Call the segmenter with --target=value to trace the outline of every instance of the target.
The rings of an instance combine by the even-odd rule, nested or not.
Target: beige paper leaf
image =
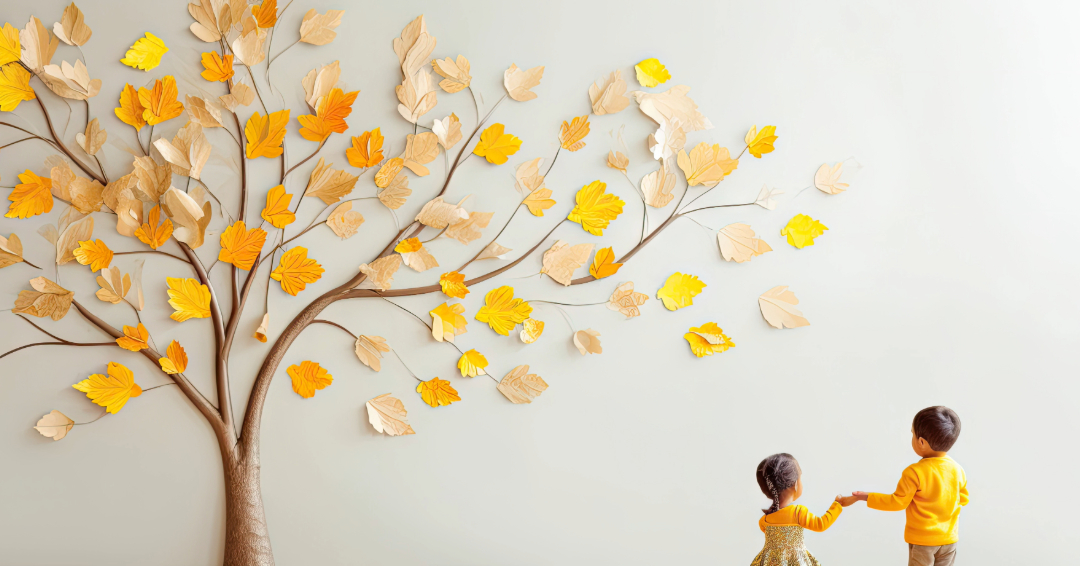
[[[165,160],[172,165],[172,173],[183,176],[188,176],[194,179],[200,179],[201,172],[212,152],[212,146],[206,138],[201,125],[195,121],[191,121],[178,131],[171,143],[163,138],[156,140],[154,144]]]
[[[581,355],[585,355],[589,353],[596,354],[602,354],[602,349],[599,337],[600,333],[592,328],[575,332],[573,336],[573,341]]]
[[[161,207],[172,221],[174,225],[173,237],[179,241],[185,243],[194,250],[204,243],[205,231],[211,219],[211,206],[209,202],[205,202],[201,208],[189,194],[170,186],[160,199]]]
[[[207,99],[186,95],[185,109],[188,113],[192,121],[205,128],[223,127],[221,120],[221,108],[215,103]]]
[[[135,302],[133,304],[130,299],[128,302],[134,306],[137,310],[142,311],[145,307],[145,299],[142,286],[142,273],[145,262],[145,259],[140,259],[134,262],[135,267],[132,274],[132,286],[136,292]],[[125,295],[127,294],[125,290]]]
[[[449,150],[462,139],[461,128],[461,124],[456,114],[452,114],[442,120],[435,120],[432,127],[432,132],[436,135],[439,142],[445,150]]]
[[[440,266],[436,259],[423,245],[418,238],[409,238],[399,243],[395,248],[394,251],[400,254],[402,262],[407,266],[416,271],[421,272]]]
[[[318,69],[311,69],[302,81],[302,85],[305,91],[305,100],[313,112],[317,111],[318,101],[329,94],[333,89],[338,87],[341,72],[339,62],[335,60],[332,64],[320,66]]]
[[[494,212],[471,212],[466,219],[454,223],[448,226],[446,230],[442,235],[446,237],[452,238],[464,244],[468,244],[481,237],[481,229],[486,228],[489,224],[493,216]]]
[[[92,34],[91,30],[84,22],[84,17],[82,11],[72,2],[64,11],[61,21],[54,24],[53,30],[57,38],[69,45],[80,46],[84,45],[90,38]]]
[[[810,325],[809,321],[802,316],[802,312],[795,307],[799,302],[794,293],[788,290],[787,286],[781,285],[771,289],[759,297],[759,307],[763,316],[770,325],[778,329],[787,328],[793,328]]]
[[[137,179],[133,171],[124,176],[109,182],[106,186],[102,193],[103,203],[111,210],[116,212],[118,207],[118,199],[121,192],[126,189],[131,189],[132,196],[137,185]]]
[[[54,156],[46,160],[46,164],[55,163],[50,170],[50,178],[52,182],[52,192],[54,196],[69,202],[80,214],[88,214],[99,211],[103,202],[104,187],[100,185],[97,181],[77,176],[70,168],[67,161]]]
[[[268,31],[257,27],[255,20],[249,13],[244,22],[241,34],[234,39],[231,45],[233,53],[238,60],[247,67],[256,65],[265,59],[266,53],[263,48],[268,35]]]
[[[355,354],[362,363],[377,372],[381,371],[381,360],[383,352],[390,352],[390,348],[386,343],[384,338],[377,336],[371,336],[359,335],[355,343]]]
[[[364,264],[360,265],[359,269],[363,274],[367,276],[367,281],[371,284],[374,289],[383,290],[390,289],[393,281],[393,276],[399,268],[402,262],[401,256],[397,254],[393,254],[376,260],[370,264]]]
[[[649,148],[655,160],[669,160],[675,156],[680,150],[684,149],[686,141],[686,133],[682,128],[677,117],[672,119],[663,121],[655,133],[649,135],[648,140]]]
[[[239,106],[247,106],[252,104],[255,97],[255,93],[253,89],[241,81],[233,79],[229,79],[229,83],[230,93],[219,97],[219,101],[230,111],[234,111]]]
[[[676,176],[669,166],[666,160],[661,163],[661,168],[644,176],[641,181],[641,189],[645,197],[646,204],[656,208],[663,208],[673,200],[674,196],[672,192],[673,191],[677,180]]]
[[[311,196],[320,198],[327,205],[335,203],[352,191],[359,177],[342,170],[331,170],[333,163],[325,164],[325,159],[321,158],[310,176],[308,185],[304,196]]]
[[[117,196],[115,210],[117,217],[117,232],[122,235],[128,237],[135,237],[135,235],[143,223],[143,201],[136,198],[134,191],[129,188],[124,188]],[[134,175],[131,175],[129,179],[132,184],[134,183]]]
[[[764,240],[755,237],[755,233],[747,224],[735,223],[721,228],[717,235],[721,254],[726,261],[734,261],[740,263],[749,261],[754,257],[773,250]]]
[[[838,182],[842,174],[843,162],[837,162],[834,166],[830,168],[827,163],[821,165],[815,175],[814,183],[816,188],[828,194],[838,194],[845,191],[849,185],[845,183]]]
[[[445,228],[451,224],[468,219],[469,213],[460,206],[444,202],[441,196],[433,199],[424,205],[415,220],[427,226],[439,229]]]
[[[607,166],[625,173],[629,164],[629,158],[621,152],[609,151],[607,159]]]
[[[395,210],[399,208],[406,202],[406,198],[411,195],[412,191],[408,187],[408,177],[402,173],[398,173],[388,185],[378,193],[378,199],[386,206],[391,209]]]
[[[189,14],[197,21],[191,25],[189,29],[201,40],[208,43],[218,42],[222,37],[216,14],[213,0],[197,0],[198,3],[192,3],[188,4],[188,8]],[[227,14],[231,14],[228,10],[222,9]],[[228,30],[228,23],[225,30]]]
[[[516,404],[527,404],[544,392],[548,387],[545,381],[537,375],[528,373],[529,365],[519,365],[512,370],[498,383],[497,388],[507,399]]]
[[[593,113],[597,115],[613,114],[623,111],[629,104],[630,100],[626,95],[627,83],[621,78],[621,70],[616,70],[606,75],[589,87],[589,95],[592,106]]]
[[[107,139],[107,132],[101,128],[97,118],[93,118],[87,126],[84,133],[76,133],[76,142],[87,154],[92,156],[98,153]]]
[[[407,76],[401,84],[394,88],[400,103],[397,108],[400,115],[408,121],[415,124],[421,116],[434,109],[437,104],[437,96],[433,79],[430,73],[425,69],[421,69],[416,74]]]
[[[352,210],[352,201],[345,201],[337,206],[327,219],[327,224],[337,236],[343,240],[347,239],[356,234],[359,226],[364,222],[364,218],[359,212]]]
[[[429,174],[429,170],[424,165],[431,162],[437,157],[439,150],[439,140],[437,134],[430,132],[426,132],[415,135],[408,133],[406,149],[402,155],[403,161],[403,166],[409,169],[418,176],[425,176]]]
[[[118,304],[125,297],[131,286],[131,281],[129,276],[121,273],[118,267],[113,266],[109,268],[101,270],[96,278],[96,280],[100,288],[95,294],[100,300],[114,304]]]
[[[74,426],[74,421],[56,409],[52,411],[38,420],[34,428],[43,436],[51,438],[55,441],[62,440]],[[73,3],[70,7],[74,7]],[[61,25],[58,22],[57,26]]]
[[[388,393],[369,400],[366,405],[370,422],[377,432],[392,436],[416,434],[407,421],[407,413],[402,402]]]
[[[398,57],[404,76],[412,76],[422,65],[427,62],[436,45],[436,39],[428,34],[424,18],[422,14],[408,24],[402,31],[399,38],[393,39],[393,48]]]
[[[31,16],[26,27],[18,33],[22,49],[21,61],[33,72],[39,76],[45,66],[50,64],[53,55],[59,44],[59,40],[44,26],[38,18]]]
[[[476,260],[495,259],[504,259],[506,254],[513,250],[503,246],[496,242],[492,242],[477,256]]]
[[[662,124],[666,120],[678,119],[685,132],[712,129],[713,125],[708,119],[698,111],[696,103],[686,95],[691,89],[684,85],[678,85],[666,91],[658,93],[652,93],[641,91],[632,92],[641,111],[651,118],[658,124]]]
[[[13,233],[7,239],[0,235],[0,268],[7,267],[24,261],[22,256],[23,252],[23,247],[21,241],[17,235]]]
[[[541,273],[545,273],[554,280],[568,287],[573,279],[573,272],[588,262],[595,244],[580,244],[572,246],[562,240],[557,240],[553,246],[544,253]]]
[[[470,63],[464,56],[459,54],[456,61],[449,58],[442,60],[432,60],[431,64],[436,73],[445,78],[438,84],[442,89],[448,93],[455,93],[460,91],[469,86],[471,81],[470,70]]]
[[[326,14],[318,14],[315,9],[311,9],[304,15],[300,29],[300,41],[314,45],[325,45],[331,42],[337,35],[334,29],[340,25],[344,10],[328,10]]]
[[[536,67],[525,70],[519,69],[514,63],[504,72],[504,85],[510,97],[517,101],[528,101],[536,98],[538,94],[531,92],[531,89],[539,84],[542,78],[544,70],[543,66]]]
[[[609,299],[607,306],[610,310],[618,311],[628,319],[640,316],[640,312],[639,307],[645,303],[650,297],[644,293],[634,292],[634,282],[626,282],[619,285],[615,290]]]
[[[57,95],[67,99],[78,100],[86,100],[95,96],[99,93],[102,81],[98,79],[91,79],[86,67],[81,60],[76,60],[74,66],[63,60],[60,66],[49,64],[44,66],[38,77]]]
[[[94,223],[92,216],[86,216],[80,220],[70,224],[61,232],[56,244],[56,265],[63,265],[75,259],[73,251],[79,247],[79,242],[84,241],[91,240]]]
[[[778,199],[775,197],[785,193],[782,191],[768,188],[768,185],[763,185],[754,203],[768,210],[773,210],[776,208]]]
[[[133,164],[137,182],[136,187],[145,201],[153,203],[158,203],[161,197],[171,186],[172,172],[171,165],[159,163],[149,156],[136,157]]]
[[[21,290],[15,301],[15,305],[11,312],[17,314],[26,314],[38,317],[49,317],[56,321],[62,319],[67,313],[74,298],[74,293],[61,287],[54,282],[43,277],[36,277],[29,282],[34,291]]]
[[[539,174],[539,169],[544,158],[536,158],[522,163],[515,168],[515,188],[520,192],[531,192],[541,187],[544,182],[544,176]]]

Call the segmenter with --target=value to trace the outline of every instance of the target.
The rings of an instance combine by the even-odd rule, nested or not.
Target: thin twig
[[[318,323],[330,325],[339,328],[351,336],[354,340],[359,337],[342,325],[335,322],[323,319],[315,319],[310,322],[314,323]]]
[[[139,250],[137,251],[113,252],[113,256],[118,255],[143,254],[150,253],[163,255],[168,256],[183,262],[188,263],[192,263],[190,261],[182,257],[166,252],[158,250]]]

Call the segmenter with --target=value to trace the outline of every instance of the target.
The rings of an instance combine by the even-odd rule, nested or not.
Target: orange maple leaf
[[[135,235],[139,240],[148,245],[153,249],[156,249],[167,242],[173,231],[173,225],[171,219],[167,218],[159,224],[161,213],[160,206],[155,206],[148,214],[147,222],[142,224],[139,229],[136,230]]]
[[[220,237],[221,248],[218,259],[223,262],[232,264],[241,269],[250,270],[262,249],[265,243],[267,234],[261,227],[247,230],[244,221],[238,220],[223,231]]]
[[[174,77],[167,75],[160,80],[156,80],[152,89],[140,88],[138,92],[139,103],[143,108],[143,120],[150,125],[155,125],[179,116],[184,110],[184,105],[177,100],[178,92]]]
[[[374,166],[381,162],[383,158],[382,146],[384,140],[379,127],[370,131],[366,131],[359,136],[352,137],[352,147],[346,150],[346,156],[350,165],[359,168],[366,168]]]
[[[28,169],[23,174],[19,174],[18,178],[22,182],[16,186],[8,198],[12,203],[4,217],[23,219],[50,212],[53,206],[53,199],[51,191],[52,185],[51,179],[38,177],[35,173]]]
[[[279,265],[271,274],[272,279],[280,282],[282,289],[287,293],[294,296],[306,288],[306,285],[318,281],[325,270],[313,259],[307,258],[307,249],[298,245],[282,255]]]
[[[283,153],[282,144],[286,131],[286,127],[289,121],[290,110],[286,109],[263,116],[256,112],[250,117],[245,128],[245,135],[247,140],[246,155],[248,159],[254,159],[261,156],[275,159]]]

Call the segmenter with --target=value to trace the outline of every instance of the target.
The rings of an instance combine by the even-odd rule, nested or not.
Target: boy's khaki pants
[[[924,546],[909,544],[909,559],[908,566],[952,566],[955,561],[957,543],[940,546]]]

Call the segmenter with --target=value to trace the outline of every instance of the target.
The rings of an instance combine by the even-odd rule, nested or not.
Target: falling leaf
[[[842,174],[843,162],[837,162],[834,166],[830,168],[827,163],[821,165],[815,175],[814,183],[816,188],[828,194],[838,194],[846,190],[849,184],[838,182]]]
[[[799,302],[794,293],[788,290],[788,286],[782,285],[771,289],[759,297],[759,307],[763,316],[770,325],[778,329],[787,328],[793,328],[810,325],[809,321],[802,316],[802,312],[795,307]]]
[[[514,63],[504,72],[504,85],[510,97],[515,100],[523,102],[537,98],[537,94],[530,91],[531,89],[538,85],[542,78],[544,70],[543,66],[536,67],[526,70],[519,69]]]
[[[304,398],[312,398],[315,394],[316,390],[324,389],[332,383],[333,377],[328,373],[326,369],[321,367],[318,363],[310,361],[302,361],[300,365],[290,365],[287,369],[287,373],[290,377],[292,381],[292,388],[297,394]]]
[[[279,262],[279,266],[271,274],[272,279],[280,282],[282,289],[287,293],[294,296],[305,289],[307,284],[313,283],[319,280],[325,270],[313,259],[307,257],[307,248],[296,246],[283,254]]]
[[[146,31],[145,37],[139,39],[130,47],[125,56],[120,62],[128,66],[146,71],[152,70],[160,64],[162,56],[170,50],[161,39]]]
[[[32,75],[17,63],[9,63],[0,68],[0,111],[11,112],[17,108],[20,102],[34,100],[36,95],[29,82]]]
[[[316,111],[318,107],[318,101],[330,93],[331,90],[338,87],[340,76],[340,66],[339,61],[334,61],[332,64],[320,66],[318,69],[313,69],[309,71],[302,81],[302,85],[305,91],[305,100],[312,111]]]
[[[431,132],[426,132],[415,135],[408,133],[406,149],[402,156],[403,160],[403,166],[419,176],[425,176],[429,174],[429,170],[424,165],[431,162],[437,157],[439,144],[437,135]]]
[[[406,198],[413,192],[408,187],[408,177],[403,174],[398,174],[388,185],[378,193],[378,198],[380,202],[389,208],[395,210],[401,207],[406,202]]]
[[[604,230],[622,211],[625,202],[615,195],[605,192],[606,184],[598,180],[582,187],[576,194],[576,205],[567,218],[571,221],[578,223],[588,232],[597,236],[601,236]]]
[[[407,413],[402,402],[388,393],[369,400],[366,404],[370,423],[376,431],[391,436],[416,434],[406,419]]]
[[[29,282],[34,291],[21,290],[15,301],[15,305],[11,312],[17,314],[26,314],[40,318],[49,317],[56,321],[62,319],[67,313],[74,298],[74,293],[63,288],[54,282],[43,277],[36,277]]]
[[[218,256],[218,260],[244,270],[250,270],[258,257],[265,243],[267,234],[263,229],[258,227],[248,230],[243,220],[238,220],[224,230],[220,237],[221,249]]]
[[[529,317],[532,311],[531,305],[522,299],[514,297],[514,289],[509,286],[502,286],[488,292],[485,298],[485,305],[480,308],[475,317],[478,321],[488,323],[491,329],[506,337],[514,327]]]
[[[364,132],[359,136],[352,137],[352,147],[346,150],[346,156],[350,165],[359,168],[366,168],[374,166],[381,162],[383,158],[382,148],[384,140],[379,127],[373,130]]]
[[[660,63],[658,59],[654,58],[650,58],[642,61],[635,66],[636,75],[637,79],[641,86],[650,88],[655,87],[670,80],[671,76],[664,65]]]
[[[371,336],[359,335],[355,344],[355,354],[362,363],[377,372],[381,371],[381,360],[383,352],[390,352],[390,348],[386,343],[384,338],[377,336]]]
[[[422,272],[439,266],[436,259],[423,245],[418,238],[409,238],[398,243],[394,250],[400,254],[404,264],[418,272]]]
[[[90,28],[84,23],[84,16],[81,10],[72,2],[64,11],[61,21],[54,24],[53,31],[57,38],[69,45],[82,46],[90,39],[92,32]]]
[[[139,132],[147,123],[143,117],[145,109],[140,102],[138,90],[130,84],[126,84],[121,93],[119,101],[120,107],[114,109],[115,115],[123,122],[134,127]]]
[[[400,115],[411,123],[416,124],[420,117],[432,110],[437,104],[437,94],[433,78],[427,70],[423,69],[415,74],[407,75],[402,84],[395,87],[395,92],[400,103],[397,108]]]
[[[55,441],[63,439],[74,426],[74,421],[59,411],[53,410],[38,420],[34,428],[43,436],[51,438]]]
[[[326,164],[324,159],[320,158],[319,162],[311,173],[304,196],[318,197],[327,205],[335,203],[352,191],[359,177],[342,170],[331,169],[332,163]]]
[[[764,240],[755,237],[754,231],[747,224],[735,223],[720,229],[717,236],[721,254],[725,260],[738,262],[740,263],[749,261],[754,257],[773,250]]]
[[[211,296],[208,287],[191,278],[170,278],[166,279],[168,289],[169,303],[176,311],[169,316],[180,323],[192,318],[207,318],[211,316],[210,307]]]
[[[629,163],[628,157],[621,152],[609,151],[607,159],[607,166],[625,173]]]
[[[807,246],[815,245],[815,238],[823,234],[828,228],[820,222],[804,214],[798,214],[790,220],[788,224],[781,231],[781,235],[785,235],[789,244],[797,248],[801,249]]]
[[[259,28],[268,29],[274,26],[277,22],[278,17],[277,6],[277,0],[263,0],[261,4],[251,6],[251,12],[256,21]]]
[[[269,320],[269,313],[265,313],[262,318],[258,327],[253,335],[253,337],[263,343],[267,343],[267,339]]]
[[[457,271],[453,271],[445,273],[440,276],[439,283],[443,293],[452,298],[463,299],[470,292],[465,283],[465,276]]]
[[[614,262],[615,255],[611,246],[597,251],[589,270],[590,274],[596,279],[601,279],[616,274],[623,264]]]
[[[142,388],[134,382],[133,374],[127,367],[115,362],[109,362],[107,368],[108,375],[94,374],[72,386],[77,390],[86,393],[87,397],[97,405],[105,407],[108,413],[117,414],[130,398],[137,397],[142,394]]]
[[[529,403],[545,391],[548,387],[545,381],[537,375],[528,373],[529,365],[519,365],[512,370],[498,383],[497,388],[507,399],[516,404]]]
[[[175,188],[171,188],[162,195],[160,200],[162,208],[174,223],[174,238],[185,243],[194,250],[204,244],[205,231],[211,219],[211,206],[209,202],[205,202],[201,208],[189,194]]]
[[[653,155],[654,159],[666,161],[674,157],[685,147],[686,139],[686,133],[682,128],[677,118],[662,121],[657,130],[648,136],[648,146]]]
[[[186,370],[188,359],[184,349],[177,340],[172,340],[168,346],[166,352],[166,357],[159,358],[159,363],[162,371],[168,374],[181,374]]]
[[[552,194],[552,190],[545,188],[538,188],[530,193],[523,202],[534,216],[544,216],[544,210],[549,209],[557,203],[554,199],[549,198]]]
[[[172,172],[178,175],[191,177],[196,180],[200,179],[202,169],[207,162],[212,151],[212,146],[204,135],[202,126],[195,121],[191,121],[178,131],[171,142],[161,137],[154,142],[154,147],[158,149],[164,159],[172,165]]]
[[[268,31],[258,27],[254,18],[248,17],[243,20],[241,33],[233,40],[231,47],[236,59],[249,68],[262,62],[266,57],[264,46],[268,37]]]
[[[456,391],[451,385],[449,381],[438,379],[440,378],[436,377],[431,380],[422,382],[418,384],[416,391],[421,394],[423,401],[432,407],[447,406],[454,402],[461,400]]]
[[[677,160],[679,166],[686,176],[688,185],[692,186],[703,185],[707,187],[712,187],[719,183],[724,177],[736,169],[738,165],[738,159],[731,159],[728,148],[721,148],[718,143],[711,146],[703,142],[697,145],[688,155],[685,151],[680,151]]]
[[[98,153],[107,139],[107,132],[101,128],[97,118],[93,118],[87,125],[84,133],[76,133],[76,142],[87,154],[92,156]]]
[[[506,162],[509,155],[515,154],[520,148],[522,141],[518,138],[510,134],[505,134],[503,124],[497,123],[485,129],[474,148],[473,153],[486,159],[490,163],[498,165]]]
[[[357,229],[364,221],[364,217],[357,211],[352,210],[352,201],[345,201],[338,205],[328,217],[326,221],[327,224],[337,236],[343,240],[351,237],[357,233]]]
[[[544,329],[544,322],[533,318],[529,318],[522,322],[522,329],[520,332],[520,338],[524,344],[532,344],[540,337]]]
[[[149,337],[149,333],[141,322],[135,327],[124,325],[123,330],[124,336],[117,338],[116,343],[122,348],[130,351],[137,352],[150,347],[148,343]]]
[[[775,126],[767,126],[759,132],[755,124],[747,133],[744,139],[750,154],[757,158],[761,158],[762,154],[771,153],[774,149],[773,144],[777,138],[775,134]]]
[[[584,265],[588,261],[593,249],[593,244],[580,244],[572,246],[562,240],[557,240],[553,246],[544,253],[541,272],[547,274],[554,280],[566,286],[570,285],[574,271]]]
[[[667,279],[664,285],[657,293],[657,298],[662,300],[667,310],[674,311],[693,304],[693,297],[697,296],[707,285],[695,276],[676,272]]]
[[[90,240],[92,235],[94,222],[92,216],[87,216],[77,221],[70,224],[62,231],[56,245],[56,265],[63,265],[75,260],[74,251],[80,247],[79,242],[83,241]]]
[[[443,304],[429,312],[432,319],[432,334],[434,339],[441,342],[445,341],[453,343],[455,336],[466,333],[467,320],[462,314],[465,309],[464,305],[458,303],[453,305]]]
[[[684,337],[688,342],[694,355],[700,358],[714,354],[723,352],[730,348],[735,347],[734,343],[728,336],[724,334],[722,329],[714,322],[709,322],[699,327],[691,327]]]
[[[416,217],[415,220],[426,226],[441,229],[445,228],[452,224],[468,219],[469,213],[460,206],[444,202],[441,196],[433,199],[424,205]]]
[[[488,365],[487,359],[475,349],[470,349],[462,354],[457,365],[462,377],[476,377],[479,375],[486,375],[485,369]]]
[[[78,241],[79,247],[72,252],[76,260],[81,264],[90,266],[91,271],[98,271],[108,267],[113,257],[113,252],[101,239],[94,241]]]
[[[775,197],[784,193],[785,192],[773,189],[769,189],[767,185],[763,185],[754,203],[768,210],[774,210],[777,204],[777,200]]]
[[[157,249],[167,242],[173,231],[173,225],[170,219],[167,218],[159,224],[161,211],[160,206],[154,206],[148,214],[147,223],[143,223],[135,233],[135,235],[139,240],[148,245],[153,249]]]
[[[0,268],[7,267],[24,261],[22,256],[23,252],[23,247],[21,241],[17,235],[13,233],[7,239],[0,235]]]
[[[138,89],[139,104],[143,109],[143,120],[150,125],[155,125],[179,116],[185,110],[182,104],[177,100],[178,92],[174,77],[168,75],[159,80],[156,80],[152,89],[142,88]]]
[[[10,63],[19,61],[21,56],[21,50],[19,29],[6,22],[0,30],[0,65],[6,65]]]
[[[493,212],[481,212],[475,211],[468,214],[466,219],[453,223],[446,229],[442,236],[454,239],[466,245],[478,239],[482,236],[481,229],[486,228],[489,224],[494,214]]]
[[[436,120],[433,122],[432,131],[437,137],[439,143],[443,146],[444,150],[448,150],[455,146],[462,138],[461,129],[461,124],[456,114],[452,113],[451,115],[441,120]]]
[[[633,282],[626,282],[619,285],[612,294],[607,304],[608,309],[617,311],[624,315],[627,319],[640,316],[640,312],[639,307],[645,303],[649,297],[643,293],[635,292]]]
[[[476,260],[495,259],[504,259],[505,255],[512,250],[499,244],[496,242],[492,242],[477,256]]]
[[[97,283],[101,287],[95,294],[100,300],[114,304],[120,303],[129,291],[131,284],[130,276],[126,274],[122,275],[120,270],[116,266],[103,270],[96,278]]]
[[[200,74],[205,80],[213,82],[226,82],[234,76],[233,62],[234,56],[230,54],[223,58],[215,51],[202,53],[201,60],[202,64],[205,70]]]
[[[599,338],[600,334],[598,331],[591,329],[576,331],[573,336],[573,341],[581,355],[585,355],[589,353],[596,354],[601,354],[602,350],[601,343]]]
[[[334,29],[340,25],[344,10],[328,10],[326,14],[318,14],[315,9],[311,9],[304,15],[300,29],[300,41],[314,45],[325,45],[331,42],[336,36]]]
[[[261,217],[270,223],[273,227],[281,229],[295,221],[295,215],[290,209],[290,205],[293,195],[287,193],[282,185],[277,185],[269,190],[266,200],[266,205],[261,213]]]
[[[50,212],[53,206],[53,199],[51,191],[52,185],[51,179],[40,177],[28,169],[23,173],[18,175],[20,182],[9,195],[8,200],[13,201],[4,217],[23,219]]]
[[[559,139],[560,139],[561,148],[571,152],[575,152],[586,146],[582,140],[589,134],[590,126],[587,116],[574,117],[570,123],[564,121],[561,127]]]
[[[401,265],[401,256],[397,254],[393,254],[386,257],[380,258],[369,264],[364,264],[360,265],[359,269],[368,279],[375,289],[382,290],[386,290],[391,288],[394,275]]]
[[[676,176],[670,167],[668,161],[664,160],[661,164],[661,168],[644,176],[641,181],[641,190],[645,197],[646,204],[655,208],[662,208],[669,204],[674,198],[673,192],[676,182]]]
[[[678,119],[683,129],[688,132],[693,131],[712,129],[713,125],[707,118],[698,111],[696,103],[687,96],[690,88],[684,85],[679,85],[660,93],[650,93],[642,91],[636,91],[632,93],[642,112],[654,120],[658,124],[662,124],[666,120]]]
[[[448,93],[455,93],[460,91],[469,86],[471,81],[470,70],[470,63],[464,56],[459,54],[456,61],[448,57],[443,60],[436,59],[431,62],[432,66],[436,73],[445,78],[438,84],[442,89]]]
[[[627,83],[622,79],[620,70],[616,70],[596,81],[589,89],[589,95],[592,106],[593,113],[597,115],[613,114],[623,111],[629,104],[629,99],[626,95]]]
[[[248,159],[254,159],[258,157],[278,158],[283,152],[282,144],[286,131],[286,127],[289,121],[289,108],[281,111],[271,113],[265,117],[256,112],[250,117],[245,128],[245,135],[247,140],[246,155]]]
[[[22,45],[22,52],[21,60],[33,73],[40,73],[45,65],[49,64],[59,44],[59,39],[53,36],[37,17],[31,16],[26,27],[20,33],[19,38]]]

